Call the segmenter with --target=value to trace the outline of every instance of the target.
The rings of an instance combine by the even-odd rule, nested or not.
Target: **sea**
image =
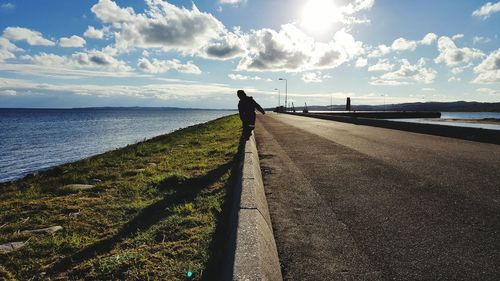
[[[14,180],[35,172],[54,166],[78,160],[174,131],[178,129],[205,122],[224,116],[237,113],[233,111],[213,110],[197,110],[162,108],[88,108],[84,109],[0,109],[0,182]]]
[[[488,129],[495,130],[500,130],[500,123],[491,124],[476,122],[464,122],[461,120],[471,120],[496,119],[498,122],[500,119],[500,112],[441,112],[441,118],[421,118],[399,119],[394,119],[397,121],[409,122],[414,123],[420,123],[435,124],[451,126],[467,127]]]

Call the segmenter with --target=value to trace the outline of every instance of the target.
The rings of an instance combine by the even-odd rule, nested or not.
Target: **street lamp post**
[[[285,113],[287,110],[287,79],[282,78],[278,78],[280,79],[278,80],[285,81]]]
[[[280,106],[280,89],[277,88],[273,89],[278,91],[278,109]]]

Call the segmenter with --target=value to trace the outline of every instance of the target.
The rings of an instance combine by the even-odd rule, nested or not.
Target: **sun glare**
[[[323,32],[331,27],[333,23],[338,20],[338,10],[333,0],[309,0],[304,6],[302,10],[302,25],[307,29],[312,32],[319,33]]]

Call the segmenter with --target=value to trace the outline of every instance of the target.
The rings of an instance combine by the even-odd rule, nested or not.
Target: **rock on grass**
[[[60,188],[60,190],[67,191],[75,191],[88,190],[93,188],[94,186],[95,185],[81,184],[68,184],[70,185],[65,185]]]

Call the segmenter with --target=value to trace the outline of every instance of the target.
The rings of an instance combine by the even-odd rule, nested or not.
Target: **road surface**
[[[291,280],[500,280],[500,146],[496,145],[366,126],[281,114],[258,115],[256,135],[264,181],[284,278]]]

